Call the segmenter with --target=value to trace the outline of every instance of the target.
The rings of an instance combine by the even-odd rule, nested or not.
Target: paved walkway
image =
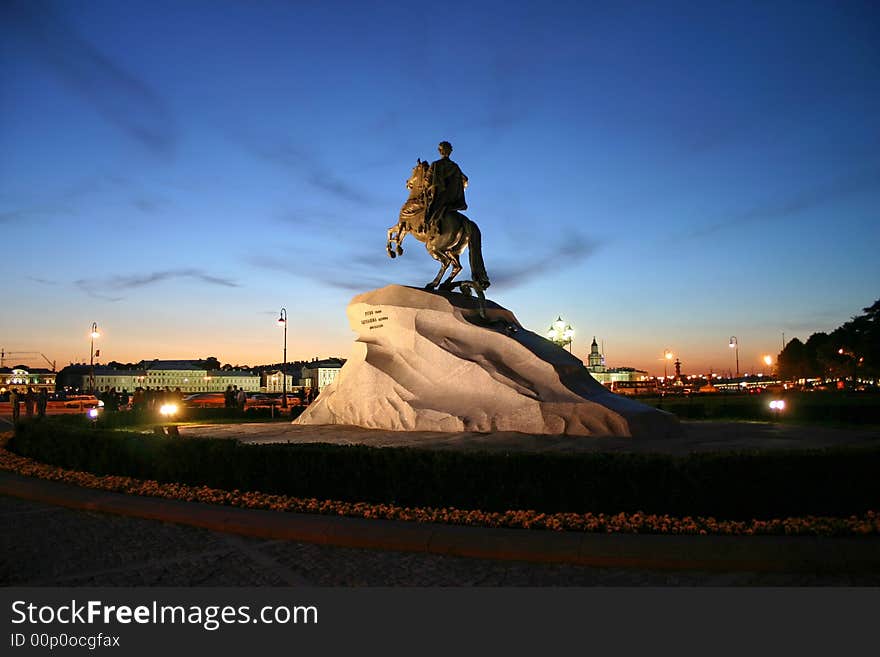
[[[467,558],[412,552],[340,547],[287,540],[241,536],[189,526],[90,511],[82,511],[0,495],[0,520],[6,530],[0,536],[0,584],[21,586],[468,586],[662,586],[880,586],[879,573],[830,573],[664,570],[600,567]]]
[[[0,583],[7,585],[226,585],[417,586],[526,585],[530,586],[801,585],[880,585],[880,540],[876,538],[845,538],[610,535],[465,527],[261,511],[117,494],[0,472],[0,517],[6,530],[0,539]]]
[[[261,511],[110,493],[0,472],[0,518],[5,529],[0,540],[0,585],[158,585],[499,586],[834,585],[880,585],[880,537],[849,538],[610,535],[466,527]],[[550,437],[519,434],[477,434],[399,433],[344,427],[302,427],[281,423],[184,426],[180,435],[237,438],[249,443],[294,442],[412,446],[431,448],[550,451],[652,451],[675,454],[699,451],[764,448],[792,448],[879,444],[878,430],[847,430],[762,423],[685,422],[681,439],[658,441]]]
[[[180,436],[230,438],[253,444],[287,442],[295,443],[320,442],[340,444],[362,444],[374,446],[403,446],[436,449],[546,452],[617,451],[686,454],[690,452],[722,451],[756,449],[799,449],[849,445],[880,445],[880,428],[857,429],[794,425],[764,422],[712,422],[682,421],[683,435],[678,438],[658,440],[551,436],[538,436],[513,432],[480,433],[398,432],[335,425],[303,426],[284,423],[258,423],[191,425],[181,427]]]

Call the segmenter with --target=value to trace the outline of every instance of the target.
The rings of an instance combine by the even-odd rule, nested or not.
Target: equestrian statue
[[[438,148],[441,157],[430,165],[419,158],[406,184],[410,195],[401,208],[398,223],[387,230],[387,253],[392,258],[403,254],[402,241],[408,233],[424,244],[429,254],[440,263],[440,270],[432,281],[425,285],[425,289],[453,290],[457,287],[470,295],[474,290],[482,298],[483,292],[490,284],[481,253],[481,234],[477,224],[458,211],[467,209],[464,193],[468,180],[457,164],[450,159],[453,145],[443,140]],[[472,281],[453,282],[463,268],[458,256],[468,247]],[[451,265],[452,269],[447,279],[441,285],[441,279]]]

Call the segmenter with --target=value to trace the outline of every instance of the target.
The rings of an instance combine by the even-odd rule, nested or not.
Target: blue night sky
[[[422,285],[436,273],[435,263],[411,236],[404,257],[391,261],[385,253],[385,237],[408,193],[403,185],[418,157],[436,160],[439,140],[452,141],[455,159],[469,178],[467,215],[481,226],[492,299],[515,312],[523,325],[542,334],[560,313],[577,331],[574,354],[585,359],[593,334],[605,345],[608,363],[661,372],[664,348],[682,358],[685,372],[734,369],[729,336],[738,336],[741,370],[756,371],[760,355],[779,352],[782,339],[834,329],[880,297],[880,9],[875,2],[600,3],[580,2],[463,3],[443,12],[426,3],[184,1],[41,2],[5,0],[0,8],[0,217],[5,259],[0,345],[8,351],[41,351],[61,365],[88,359],[90,322],[100,326],[101,361],[217,356],[223,362],[256,364],[281,360],[281,335],[274,322],[282,305],[289,313],[288,358],[347,356],[353,340],[344,312],[352,295],[390,283]]]

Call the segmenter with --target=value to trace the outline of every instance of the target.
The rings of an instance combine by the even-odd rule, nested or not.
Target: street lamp
[[[281,407],[286,409],[288,406],[286,390],[286,383],[287,343],[287,314],[286,309],[282,307],[281,309],[280,316],[277,322],[279,326],[283,326],[283,357],[284,361],[282,369],[282,400]]]
[[[564,348],[567,343],[570,353],[572,352],[572,343],[574,335],[574,329],[559,316],[557,320],[551,324],[546,337],[553,342]]]
[[[90,365],[89,388],[90,393],[94,393],[94,340],[100,336],[96,322],[93,322],[91,326],[90,339]]]
[[[736,376],[739,377],[738,350],[738,341],[735,335],[730,337],[729,346],[730,348],[734,349],[735,353],[736,371]]]
[[[664,352],[664,379],[663,384],[665,387],[667,380],[667,368],[668,362],[672,360],[673,356],[672,352],[667,349]]]

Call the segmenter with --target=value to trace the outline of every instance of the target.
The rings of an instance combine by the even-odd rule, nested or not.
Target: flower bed
[[[62,482],[84,487],[128,494],[286,512],[314,513],[358,517],[480,526],[606,533],[753,535],[859,536],[880,534],[880,514],[870,510],[862,515],[843,518],[811,516],[764,520],[732,521],[699,516],[673,517],[666,515],[637,513],[542,513],[531,510],[515,510],[496,512],[451,508],[407,507],[390,504],[376,504],[305,498],[256,492],[228,491],[208,487],[143,480],[125,476],[92,474],[49,465],[10,452],[5,447],[12,434],[2,434],[0,438],[0,469],[27,476]]]

